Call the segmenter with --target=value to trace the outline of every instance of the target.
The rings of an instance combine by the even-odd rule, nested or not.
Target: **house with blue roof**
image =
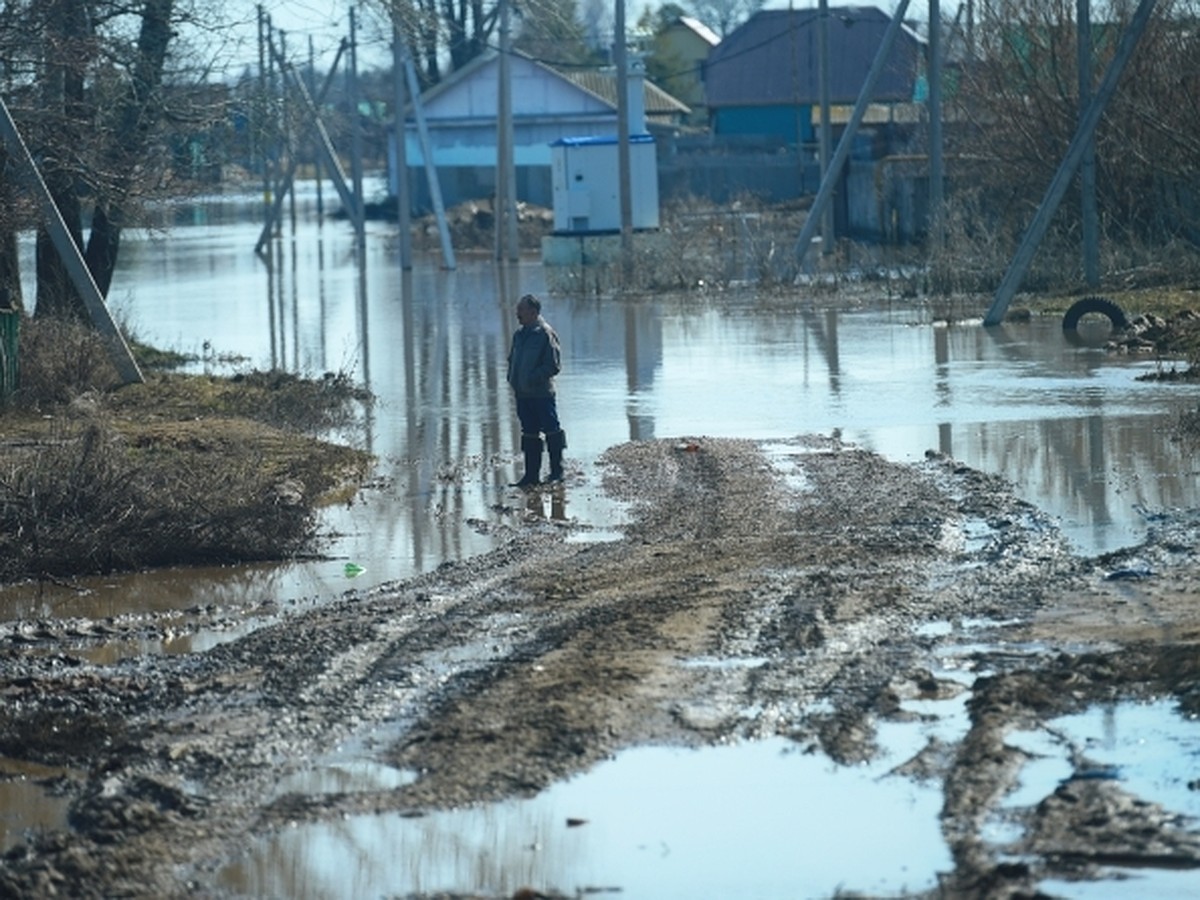
[[[717,135],[775,136],[787,143],[809,143],[815,140],[820,118],[819,9],[762,10],[712,48],[705,66],[705,94],[711,129]],[[854,107],[892,17],[873,6],[829,7],[827,29],[830,102],[845,121],[847,107]],[[868,122],[910,119],[924,81],[926,40],[908,26],[902,26],[874,91]]]

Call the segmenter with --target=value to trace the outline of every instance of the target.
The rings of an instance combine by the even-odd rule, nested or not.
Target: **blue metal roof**
[[[819,103],[818,31],[819,13],[817,9],[760,11],[714,47],[705,66],[705,95],[709,108],[812,104]],[[892,17],[874,7],[847,6],[828,9],[828,33],[830,97],[832,104],[854,104]],[[904,102],[912,100],[915,80],[923,68],[925,41],[907,27],[902,27],[871,99],[876,102]]]

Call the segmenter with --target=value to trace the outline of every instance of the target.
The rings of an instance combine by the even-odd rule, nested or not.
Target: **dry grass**
[[[78,326],[25,320],[21,341],[22,387],[0,421],[0,580],[116,571],[171,564],[222,563],[291,557],[314,552],[315,512],[325,495],[362,475],[370,461],[366,453],[318,439],[320,432],[350,424],[359,405],[370,400],[343,375],[307,379],[284,373],[254,372],[230,379],[151,372],[145,384],[112,390],[113,376],[96,337]]]

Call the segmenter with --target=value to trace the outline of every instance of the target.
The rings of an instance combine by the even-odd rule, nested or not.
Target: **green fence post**
[[[18,367],[18,350],[20,319],[20,311],[14,310],[0,309],[0,403],[6,404],[18,387],[19,372]]]

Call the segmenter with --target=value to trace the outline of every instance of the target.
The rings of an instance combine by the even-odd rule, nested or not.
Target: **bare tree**
[[[598,62],[597,53],[606,53],[608,47],[594,47],[588,43],[586,31],[575,0],[526,0],[520,7],[519,26],[514,44],[520,50],[537,59],[562,66],[593,65]]]
[[[455,71],[497,46],[499,0],[373,0],[369,7],[386,21],[395,21],[412,50],[422,83],[427,87],[440,82],[445,75],[442,62],[448,58],[450,72]],[[515,45],[524,52],[549,62],[576,63],[594,59],[594,54],[588,44],[586,31],[575,0],[509,0],[515,13],[516,27]]]
[[[611,44],[614,26],[612,6],[605,0],[583,0],[579,15],[585,42],[592,50],[602,52],[608,49]]]
[[[118,91],[112,110],[112,133],[105,146],[104,158],[107,164],[96,184],[97,194],[93,208],[92,225],[86,252],[86,261],[101,292],[107,294],[115,267],[129,200],[137,191],[139,177],[145,172],[142,162],[147,155],[164,106],[160,92],[171,37],[173,0],[145,0],[142,10],[138,39],[125,71],[127,75]]]
[[[977,27],[973,62],[964,65],[953,102],[953,125],[948,131],[950,148],[960,167],[955,191],[969,191],[991,220],[971,225],[975,230],[1016,234],[1028,222],[1073,137],[1080,116],[1074,0],[1004,0],[988,7]],[[1166,0],[1160,4],[1096,132],[1096,156],[1101,218],[1109,239],[1161,242],[1180,238],[1200,243],[1200,136],[1200,37],[1195,0]],[[1118,2],[1105,19],[1092,26],[1097,82],[1109,64],[1132,9]],[[1071,232],[1076,220],[1068,210],[1079,208],[1068,201],[1058,215],[1059,227]]]
[[[4,67],[6,96],[71,237],[82,252],[101,294],[108,291],[116,263],[121,231],[140,198],[160,187],[168,161],[160,129],[165,103],[161,87],[176,24],[175,0],[142,0],[134,4],[88,0],[27,0],[6,4],[0,19],[0,59]],[[44,227],[39,227],[37,238],[37,315],[87,318],[86,309]],[[20,222],[9,216],[0,220],[0,255],[5,253]],[[0,192],[19,196],[5,174],[0,174]],[[90,235],[84,243],[84,219],[91,217]],[[0,262],[0,275],[12,269],[12,262]]]
[[[763,8],[765,0],[688,0],[683,5],[690,10],[693,16],[712,29],[723,38]]]

